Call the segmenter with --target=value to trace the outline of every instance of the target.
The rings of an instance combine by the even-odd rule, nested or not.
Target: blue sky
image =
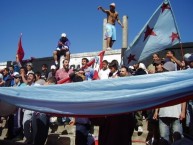
[[[71,53],[76,53],[98,51],[102,50],[102,38],[103,20],[107,16],[96,8],[100,5],[109,10],[109,3],[116,2],[116,9],[119,13],[120,18],[122,19],[123,15],[127,15],[129,19],[128,42],[130,44],[156,9],[164,0],[94,0],[46,0],[0,0],[0,62],[15,60],[15,55],[17,50],[20,33],[23,33],[22,43],[25,53],[24,59],[28,59],[31,57],[39,58],[52,56],[52,53],[56,46],[61,33],[65,32],[70,40],[71,41],[71,45],[70,49]],[[193,21],[192,17],[193,11],[192,7],[193,5],[193,0],[170,0],[175,16],[181,37],[182,42],[193,42]],[[116,23],[117,33],[117,40],[112,48],[116,49],[122,48],[122,34],[121,27]]]

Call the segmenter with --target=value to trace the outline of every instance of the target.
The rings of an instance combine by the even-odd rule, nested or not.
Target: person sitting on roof
[[[64,58],[70,60],[70,54],[69,47],[71,43],[70,43],[69,39],[68,39],[66,34],[64,32],[63,34],[62,32],[61,37],[58,42],[58,44],[56,50],[54,50],[53,55],[56,67],[57,65],[58,67],[58,61],[61,55],[63,55],[66,57]]]

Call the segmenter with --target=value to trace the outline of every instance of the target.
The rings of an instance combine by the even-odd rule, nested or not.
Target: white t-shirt
[[[108,78],[110,71],[109,69],[104,70],[102,69],[101,69],[98,74],[100,79],[100,80],[107,79],[108,79]]]
[[[160,108],[159,113],[159,117],[170,117],[179,118],[179,117],[181,113],[181,108],[182,110],[181,105],[182,104],[177,104],[179,105],[175,105],[167,107]]]

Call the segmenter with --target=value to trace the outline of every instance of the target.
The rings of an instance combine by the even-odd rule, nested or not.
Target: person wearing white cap
[[[110,6],[110,10],[107,10],[105,9],[101,6],[98,7],[98,10],[103,10],[101,11],[107,14],[107,22],[105,30],[106,31],[105,34],[105,38],[107,43],[107,47],[106,50],[111,50],[111,49],[113,45],[116,40],[116,30],[115,25],[116,21],[120,24],[122,28],[124,27],[121,22],[119,18],[119,15],[117,11],[115,11],[115,7],[116,7],[115,3],[111,3]]]
[[[55,65],[51,65],[50,70],[52,71],[49,72],[47,80],[52,77],[55,77],[56,71],[57,69]]]
[[[184,59],[186,67],[187,68],[193,68],[193,54],[187,53],[184,55]]]
[[[61,55],[63,55],[66,57],[64,58],[70,60],[70,53],[69,48],[71,43],[70,42],[68,38],[67,37],[66,33],[62,33],[61,36],[61,37],[58,42],[58,44],[56,50],[54,50],[53,54],[54,62],[55,60],[55,65],[58,66],[58,61]]]

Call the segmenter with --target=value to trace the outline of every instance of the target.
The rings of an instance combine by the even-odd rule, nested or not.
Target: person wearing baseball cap
[[[56,66],[55,65],[51,65],[50,69],[53,70],[57,69],[56,68]]]
[[[193,54],[187,53],[184,55],[184,60],[187,68],[193,68]]]
[[[19,73],[18,72],[14,72],[13,74],[13,78],[20,78],[21,77]]]
[[[107,14],[107,23],[105,27],[105,39],[107,43],[107,47],[106,50],[111,50],[113,45],[116,40],[116,30],[115,25],[116,21],[120,24],[122,28],[124,27],[119,18],[119,15],[117,11],[115,11],[115,7],[116,7],[115,3],[112,3],[108,6],[110,6],[110,10],[107,10],[105,9],[101,6],[98,7],[98,10],[103,10],[101,11]]]
[[[62,33],[61,36],[62,37],[67,37],[66,33]]]
[[[55,65],[51,65],[50,70],[50,72],[48,74],[48,78],[46,79],[52,78],[50,77],[55,77],[55,76],[57,69]]]
[[[67,39],[67,35],[66,33],[62,33],[61,36],[61,37],[58,42],[58,44],[56,50],[54,50],[53,54],[54,62],[55,60],[55,64],[58,68],[58,61],[60,58],[60,56],[64,55],[65,59],[71,60],[70,59],[70,53],[69,48],[71,43],[70,42],[68,38]]]
[[[115,7],[116,6],[115,3],[112,3],[109,5]]]

